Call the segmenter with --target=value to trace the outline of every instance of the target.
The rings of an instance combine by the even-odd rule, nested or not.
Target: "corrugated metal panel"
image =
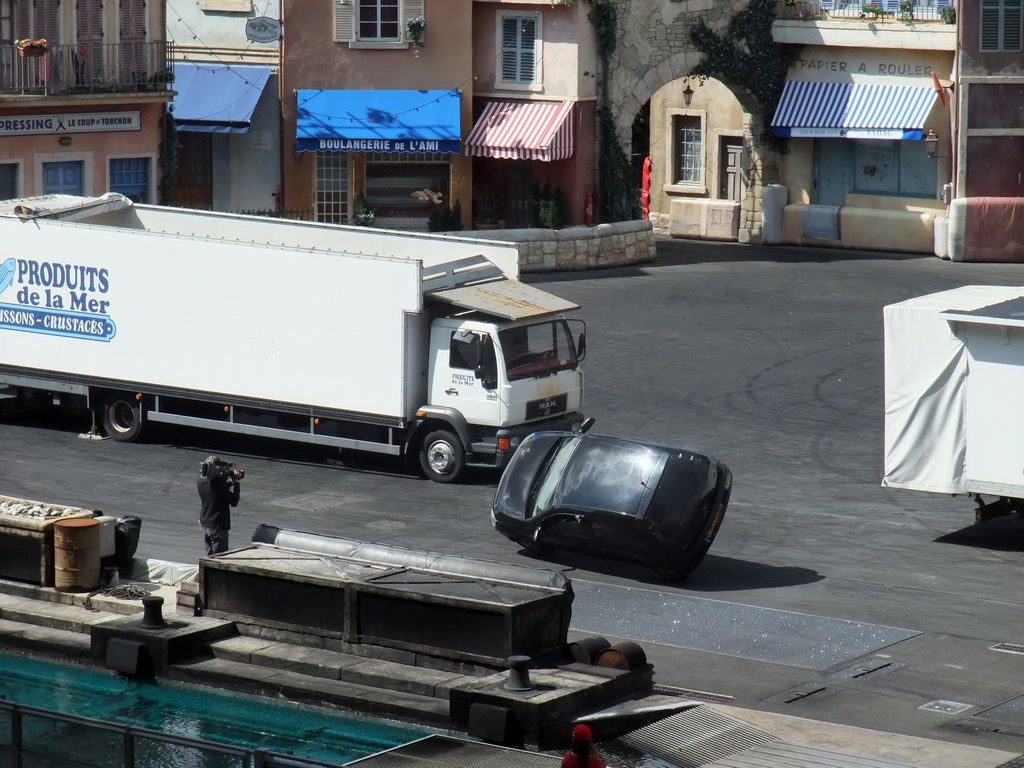
[[[507,279],[435,292],[429,294],[434,298],[466,309],[479,311],[494,316],[511,320],[515,320],[577,309],[579,305],[565,300],[539,289],[516,280]]]
[[[916,768],[910,764],[869,757],[863,757],[780,742],[757,747],[742,753],[708,764],[704,768]]]
[[[759,746],[777,742],[777,737],[714,709],[702,706],[664,719],[621,737],[620,741],[639,751],[670,762],[682,768],[699,768],[714,760],[738,754]]]

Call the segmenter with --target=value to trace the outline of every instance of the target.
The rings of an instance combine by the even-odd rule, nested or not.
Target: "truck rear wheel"
[[[141,433],[143,424],[143,416],[140,402],[127,396],[111,396],[104,402],[102,414],[104,430],[113,440],[120,442],[131,442],[137,439]]]
[[[453,483],[462,476],[465,466],[464,450],[457,436],[449,432],[441,430],[429,433],[424,440],[420,452],[420,462],[421,468],[427,478],[437,482],[446,483]]]

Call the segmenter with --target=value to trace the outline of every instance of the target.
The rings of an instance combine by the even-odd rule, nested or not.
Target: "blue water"
[[[249,749],[262,749],[335,764],[348,762],[421,738],[426,732],[410,728],[293,704],[277,703],[253,696],[215,692],[207,689],[164,682],[140,681],[89,668],[0,654],[0,697],[6,701],[101,720]]]

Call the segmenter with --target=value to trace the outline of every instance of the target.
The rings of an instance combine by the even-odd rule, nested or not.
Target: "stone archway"
[[[618,0],[618,40],[603,86],[606,101],[614,117],[619,142],[628,154],[632,144],[632,127],[635,117],[660,89],[667,85],[684,80],[702,60],[703,55],[692,47],[688,31],[697,20],[702,20],[714,31],[722,33],[736,13],[746,8],[747,0],[725,3],[702,0]],[[743,139],[748,151],[748,182],[741,208],[740,242],[759,242],[761,228],[761,198],[763,187],[779,179],[779,160],[777,152],[760,140],[762,117],[760,106],[745,89],[722,82],[740,104],[745,114]]]

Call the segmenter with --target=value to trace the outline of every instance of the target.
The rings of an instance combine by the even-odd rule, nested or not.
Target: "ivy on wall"
[[[607,72],[608,63],[616,48],[617,22],[617,11],[613,0],[591,0],[591,8],[588,12],[588,18],[595,31],[597,38],[597,52]]]
[[[786,150],[786,141],[776,136],[771,129],[771,120],[779,103],[789,67],[799,53],[799,46],[777,44],[772,37],[772,28],[777,4],[776,0],[750,0],[746,9],[738,13],[730,20],[724,35],[717,35],[702,18],[690,28],[690,39],[696,49],[704,54],[704,59],[690,72],[694,76],[703,78],[712,77],[747,90],[760,106],[762,114],[762,137],[768,145],[779,151]]]
[[[167,205],[174,203],[174,192],[177,181],[179,141],[176,122],[173,116],[173,107],[164,114],[161,121],[162,137],[159,147],[158,162],[160,171],[159,194],[159,203]]]
[[[627,221],[641,218],[641,214],[638,190],[632,176],[630,162],[618,140],[614,118],[611,109],[605,104],[597,109],[597,117],[599,136],[598,177],[600,181],[598,189],[598,201],[602,219],[607,222]]]

